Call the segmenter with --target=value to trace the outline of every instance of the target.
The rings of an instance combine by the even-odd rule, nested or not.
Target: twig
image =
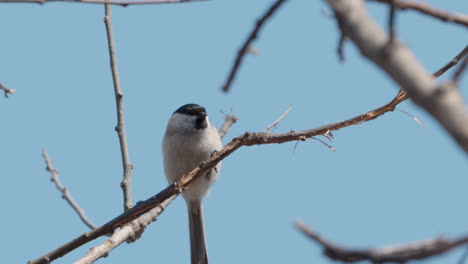
[[[31,3],[44,4],[48,2],[56,2],[79,3],[101,4],[118,5],[125,7],[131,5],[136,5],[159,4],[172,4],[192,2],[197,2],[206,1],[208,0],[146,0],[148,1],[143,0],[139,1],[140,0],[132,1],[120,1],[108,0],[110,1],[102,0],[0,0],[0,3]]]
[[[344,50],[344,45],[347,38],[347,37],[343,31],[341,31],[340,38],[338,42],[337,51],[338,56],[341,63],[344,63],[345,59]]]
[[[156,207],[134,220],[124,226],[120,229],[114,232],[111,237],[99,245],[90,249],[87,254],[73,264],[89,264],[93,263],[100,258],[107,256],[112,250],[124,242],[130,240],[135,241],[135,236],[139,236],[145,230],[146,226],[157,219],[157,218],[165,209],[165,208],[178,196],[174,195]]]
[[[319,138],[316,137],[312,137],[312,139],[313,139],[320,142],[321,143],[327,147],[334,152],[337,150],[332,146]],[[325,133],[323,136],[329,139],[329,138],[325,136]]]
[[[449,62],[440,69],[433,74],[433,76],[437,78],[438,77],[444,73],[449,69],[456,65],[462,59],[467,55],[468,55],[468,45],[466,45],[464,49],[458,54]]]
[[[115,95],[116,100],[117,116],[118,123],[115,129],[118,135],[120,146],[123,169],[123,179],[120,185],[123,191],[124,201],[124,210],[127,210],[132,207],[131,178],[133,166],[130,161],[125,125],[124,113],[123,98],[124,95],[120,86],[120,82],[117,65],[112,28],[111,6],[109,4],[105,4],[105,15],[104,20],[106,28],[110,61],[110,65],[112,73]]]
[[[320,135],[329,135],[331,131],[372,120],[386,113],[394,110],[397,105],[408,98],[405,92],[400,91],[395,98],[386,104],[378,108],[344,121],[323,126],[318,128],[297,132],[293,131],[289,133],[276,134],[260,133],[246,133],[234,139],[221,150],[213,154],[211,158],[187,174],[182,176],[179,180],[169,186],[154,196],[142,202],[137,203],[134,207],[106,223],[106,224],[82,235],[46,254],[28,263],[30,264],[47,264],[58,258],[62,257],[75,249],[99,237],[111,232],[117,228],[137,218],[165,201],[175,194],[181,193],[186,186],[212,168],[220,161],[242,146],[248,146],[265,144],[282,143],[299,140],[304,142],[309,137]]]
[[[403,0],[373,0],[371,1],[385,3],[393,2],[393,5],[398,8],[403,10],[406,9],[411,9],[419,12],[447,22],[450,22],[466,26],[468,26],[468,16],[463,14],[450,13],[446,11],[434,8],[427,4],[415,1]]]
[[[286,111],[273,123],[267,128],[262,132],[266,133],[269,132],[272,128],[276,127],[281,121],[291,110],[291,105],[289,105]]]
[[[227,80],[221,89],[225,92],[229,91],[231,84],[235,77],[244,57],[248,50],[251,44],[257,37],[257,35],[264,24],[278,9],[286,0],[277,0],[267,11],[261,18],[257,20],[254,28],[238,52],[235,60],[229,75],[228,76]]]
[[[455,72],[453,76],[452,81],[456,84],[458,84],[459,80],[463,73],[466,69],[468,65],[468,57],[465,57],[465,58],[459,67]]]
[[[412,115],[406,111],[402,110],[403,109],[398,109],[396,108],[395,110],[399,111],[409,116],[410,117],[422,126],[425,127],[427,126],[421,121],[421,120],[416,117],[417,116]]]
[[[465,264],[466,260],[468,257],[468,247],[466,247],[464,251],[462,256],[461,257],[458,262],[458,264]]]
[[[224,137],[232,125],[238,121],[238,117],[237,117],[233,115],[227,115],[223,114],[224,116],[225,121],[218,131],[221,138],[225,138]]]
[[[390,47],[387,45],[389,38],[379,25],[368,16],[363,0],[327,0],[328,4],[332,7],[339,23],[347,35],[356,45],[364,56],[373,62],[387,74],[410,96],[414,103],[421,107],[438,120],[438,121],[459,145],[464,150],[468,152],[468,111],[464,105],[462,96],[459,89],[452,89],[453,83],[444,83],[440,84],[433,82],[432,78],[423,67],[416,59],[409,48],[399,43]]]
[[[468,235],[459,239],[451,240],[447,239],[442,236],[423,241],[401,245],[388,246],[383,248],[375,249],[368,249],[358,250],[345,248],[328,241],[310,229],[305,225],[299,222],[296,222],[296,227],[311,239],[320,244],[323,248],[324,254],[330,258],[336,260],[350,263],[360,261],[367,260],[373,263],[383,263],[387,262],[402,263],[412,260],[422,259],[441,254],[460,246],[468,243]]]
[[[8,98],[8,95],[11,94],[15,93],[17,91],[14,89],[8,88],[4,86],[4,85],[0,83],[0,90],[3,90],[4,92],[5,99],[6,98]]]
[[[390,0],[389,3],[390,8],[389,13],[389,20],[388,24],[389,30],[389,44],[393,43],[393,42],[395,38],[395,13],[396,13],[394,4],[395,0]]]
[[[46,170],[50,173],[51,177],[51,181],[54,182],[57,188],[62,194],[62,198],[68,202],[68,203],[78,215],[85,225],[92,229],[96,228],[97,226],[89,220],[84,211],[76,202],[72,197],[68,189],[65,187],[63,185],[59,178],[57,169],[53,168],[52,162],[48,155],[47,150],[43,147],[42,155],[45,161],[46,165]]]

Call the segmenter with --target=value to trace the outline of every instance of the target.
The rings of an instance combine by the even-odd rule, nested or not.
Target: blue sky
[[[273,132],[280,132],[316,127],[349,118],[384,104],[396,94],[398,88],[387,76],[362,57],[353,44],[348,42],[345,47],[346,63],[340,63],[335,51],[339,35],[334,20],[321,13],[330,11],[323,1],[289,0],[262,31],[254,45],[259,51],[259,55],[246,57],[229,94],[220,91],[237,51],[258,17],[270,6],[271,0],[213,1],[172,5],[113,7],[113,23],[121,82],[124,93],[127,129],[131,160],[135,167],[132,187],[135,201],[146,199],[167,185],[162,168],[161,141],[169,115],[182,104],[195,102],[207,107],[213,124],[220,126],[223,121],[221,111],[237,115],[240,119],[224,138],[224,143],[246,131],[262,131],[292,105],[292,111]],[[389,113],[373,121],[337,131],[333,143],[335,153],[317,141],[241,148],[226,159],[218,181],[205,201],[205,215],[209,258],[212,263],[332,263],[321,255],[321,249],[294,228],[293,223],[299,219],[332,241],[353,247],[374,247],[423,239],[443,234],[454,238],[468,232],[466,204],[468,183],[466,157],[434,119],[409,101],[398,106],[426,123],[425,129],[400,111]],[[8,99],[0,98],[0,111],[2,115],[0,159],[3,188],[0,197],[3,202],[3,216],[0,221],[8,244],[2,256],[5,263],[22,263],[40,256],[88,230],[65,202],[49,180],[41,154],[41,147],[46,146],[62,180],[94,223],[100,225],[122,212],[121,165],[118,141],[114,128],[116,124],[115,104],[103,20],[104,6],[67,3],[49,3],[44,5],[28,4],[3,4],[0,13],[1,36],[0,61],[1,83],[18,91]],[[99,263],[189,263],[188,228],[185,203],[178,198],[136,243],[122,245]],[[430,73],[446,63],[468,43],[466,28],[441,22],[410,11],[398,12],[396,33],[412,50]],[[428,1],[434,6],[466,14],[468,10],[468,1]],[[386,24],[387,7],[369,2],[370,14],[382,25]],[[79,249],[54,263],[70,263],[84,255],[90,247],[101,242],[102,238]],[[455,263],[463,252],[457,250],[429,262]],[[460,87],[466,98],[468,81],[465,75]],[[440,79],[451,78],[452,70]]]

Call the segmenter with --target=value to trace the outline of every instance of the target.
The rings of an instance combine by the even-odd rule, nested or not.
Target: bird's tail
[[[190,231],[191,256],[191,264],[208,264],[208,258],[206,248],[205,238],[204,225],[203,211],[201,202],[197,202],[188,204],[189,227]]]

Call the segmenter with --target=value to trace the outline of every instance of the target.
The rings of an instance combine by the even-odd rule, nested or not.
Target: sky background
[[[291,105],[292,111],[273,132],[284,132],[316,127],[346,119],[380,106],[392,99],[399,89],[385,74],[361,56],[352,43],[345,44],[346,63],[340,63],[335,52],[339,35],[335,21],[322,13],[332,13],[324,1],[293,0],[287,2],[267,24],[254,44],[260,54],[246,57],[230,93],[220,91],[238,50],[257,19],[274,0],[213,1],[168,5],[113,7],[113,24],[122,89],[125,94],[125,113],[131,161],[134,165],[132,188],[135,202],[149,198],[168,185],[162,170],[161,141],[168,119],[174,110],[186,103],[199,103],[207,108],[212,123],[219,127],[223,122],[221,111],[234,114],[240,118],[224,139],[224,143],[246,131],[263,131]],[[321,248],[296,230],[292,223],[299,219],[330,240],[351,247],[375,247],[430,238],[441,234],[457,237],[468,233],[468,165],[465,154],[430,116],[409,101],[397,106],[424,121],[426,128],[399,111],[384,115],[373,121],[334,132],[333,151],[317,141],[248,147],[240,149],[224,160],[220,177],[205,201],[205,216],[209,259],[212,263],[333,263],[321,255]],[[0,83],[18,91],[7,99],[0,98],[1,127],[0,160],[2,215],[0,221],[4,235],[2,263],[25,263],[50,251],[88,230],[49,180],[40,151],[45,145],[63,183],[95,224],[101,225],[123,211],[120,185],[122,170],[118,139],[114,129],[116,124],[115,103],[103,20],[104,7],[100,5],[66,3],[2,4],[0,10]],[[190,256],[185,201],[178,197],[136,243],[123,245],[96,263],[188,263]],[[468,42],[467,30],[461,26],[445,23],[408,10],[397,15],[397,35],[410,47],[427,70],[432,73],[453,58]],[[468,14],[468,2],[458,0],[438,1],[426,1],[436,7]],[[71,263],[85,254],[89,248],[103,242],[101,237],[53,263]],[[388,8],[380,4],[368,3],[371,16],[385,27]],[[456,263],[464,251],[456,250],[426,263]],[[464,75],[460,88],[467,100],[468,78]],[[452,70],[439,79],[451,79]]]

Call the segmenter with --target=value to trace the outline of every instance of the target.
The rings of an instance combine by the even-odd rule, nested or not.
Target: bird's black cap
[[[182,106],[173,113],[177,113],[184,114],[194,116],[207,116],[206,109],[203,107],[197,104],[187,104]]]

